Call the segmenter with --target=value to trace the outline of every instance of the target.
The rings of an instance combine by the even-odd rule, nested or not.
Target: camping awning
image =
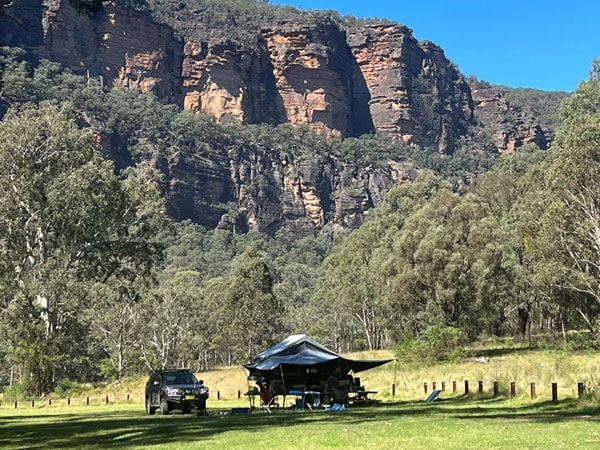
[[[333,355],[312,349],[302,349],[296,353],[287,355],[275,355],[261,361],[251,363],[245,366],[248,369],[253,368],[262,371],[266,371],[273,370],[283,364],[299,366],[312,366],[339,360],[338,356]]]
[[[393,361],[393,359],[377,360],[355,360],[342,358],[345,363],[349,368],[351,370],[356,373],[376,367],[387,363]]]
[[[250,364],[243,366],[251,372],[256,371],[262,372],[272,371],[284,365],[305,367],[326,366],[332,366],[339,367],[342,371],[346,373],[351,370],[355,373],[379,366],[393,360],[389,359],[383,360],[354,360],[345,358],[330,350],[303,334],[299,335],[292,335],[274,346],[257,355]]]

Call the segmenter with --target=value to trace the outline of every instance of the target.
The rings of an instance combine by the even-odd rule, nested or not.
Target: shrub
[[[3,390],[3,397],[2,397],[5,402],[11,402],[19,400],[29,400],[33,397],[28,392],[28,387],[26,383],[18,382],[20,383],[14,383],[9,386],[5,386]]]
[[[462,346],[464,343],[464,334],[460,329],[452,327],[448,327],[436,325],[429,328],[422,333],[420,337],[408,336],[395,348],[395,354],[399,361],[408,364],[413,364],[417,363],[430,365],[438,362],[445,361],[451,362],[458,361],[464,358],[466,354]]]
[[[70,397],[74,395],[74,394],[78,394],[82,392],[81,386],[76,382],[65,379],[57,383],[55,390],[55,394],[62,398]]]

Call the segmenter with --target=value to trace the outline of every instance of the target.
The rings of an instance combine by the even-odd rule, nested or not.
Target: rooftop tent
[[[290,336],[272,347],[255,356],[252,362],[244,366],[250,373],[249,379],[263,378],[268,379],[288,378],[294,382],[303,382],[308,385],[306,374],[313,373],[313,381],[318,381],[314,378],[336,372],[341,376],[346,375],[351,371],[355,373],[379,366],[392,360],[359,360],[347,359],[328,349],[304,334]]]

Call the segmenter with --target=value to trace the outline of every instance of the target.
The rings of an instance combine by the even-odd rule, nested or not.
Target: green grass
[[[595,401],[568,399],[558,403],[497,399],[475,395],[450,397],[431,403],[422,401],[387,403],[340,412],[277,410],[271,414],[255,412],[241,415],[230,415],[228,409],[211,409],[208,417],[179,414],[146,416],[142,404],[123,404],[99,406],[58,406],[12,409],[6,406],[0,407],[0,447],[20,449],[45,448],[165,448],[169,449],[220,448],[329,448],[476,449],[542,449],[600,448],[599,404]]]
[[[379,405],[340,412],[309,411],[299,412],[281,408],[272,414],[254,412],[243,415],[230,415],[231,407],[248,405],[245,397],[237,398],[237,392],[247,390],[246,372],[239,366],[199,374],[211,389],[208,418],[179,414],[147,416],[144,412],[143,399],[145,376],[106,386],[89,386],[73,396],[69,407],[66,399],[53,396],[35,402],[20,400],[15,410],[13,400],[4,396],[0,409],[0,448],[28,449],[33,448],[164,448],[168,449],[223,448],[329,448],[352,449],[372,448],[389,449],[600,449],[600,354],[575,355],[564,351],[531,349],[521,346],[480,348],[476,354],[491,358],[487,364],[467,362],[412,368],[392,363],[360,374],[367,389],[378,391]],[[423,385],[426,381],[431,392],[433,382],[447,384],[440,401],[425,403]],[[389,352],[350,355],[357,358],[386,358],[392,356]],[[584,382],[588,389],[585,397],[578,399],[577,382]],[[558,383],[558,402],[552,404],[550,384]],[[530,382],[536,382],[537,397],[531,400],[529,393]],[[493,398],[492,381],[499,381],[499,398]],[[509,387],[514,380],[518,396],[510,400]],[[464,380],[470,381],[470,395],[464,396]],[[478,394],[478,381],[484,383],[484,393]],[[452,393],[452,381],[457,381],[457,393]],[[396,395],[392,399],[391,384],[396,384]]]

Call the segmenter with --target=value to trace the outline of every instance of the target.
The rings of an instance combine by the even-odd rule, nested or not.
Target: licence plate
[[[186,395],[185,398],[185,400],[195,400],[195,395]]]

